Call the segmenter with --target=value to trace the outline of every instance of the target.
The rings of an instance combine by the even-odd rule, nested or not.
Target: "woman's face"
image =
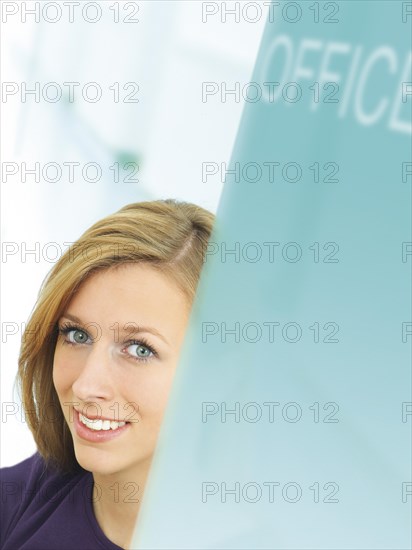
[[[76,457],[80,465],[87,470],[104,475],[130,471],[151,460],[179,356],[190,311],[187,299],[173,282],[147,264],[127,264],[114,269],[96,273],[83,283],[58,322],[59,333],[54,356],[53,379],[63,412],[73,438]]]

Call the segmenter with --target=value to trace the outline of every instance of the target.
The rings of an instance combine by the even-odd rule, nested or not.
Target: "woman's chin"
[[[75,453],[76,459],[82,468],[94,474],[105,475],[111,475],[117,473],[122,468],[118,457],[113,456],[113,452],[106,452],[102,449],[97,448],[85,445],[80,445],[75,447]]]

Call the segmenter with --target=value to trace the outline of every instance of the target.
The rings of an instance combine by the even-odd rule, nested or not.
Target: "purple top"
[[[39,453],[36,454],[14,466],[0,469],[1,493],[1,541],[0,546],[1,550],[94,550],[98,549],[113,550],[123,550],[105,536],[95,517],[91,498],[94,478],[90,472],[83,470],[74,474],[63,474],[50,467],[46,468],[45,462]]]

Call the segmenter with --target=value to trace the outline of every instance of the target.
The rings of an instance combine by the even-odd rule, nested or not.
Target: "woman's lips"
[[[80,438],[91,442],[102,443],[116,438],[124,434],[126,430],[130,429],[130,423],[127,422],[124,426],[115,429],[103,430],[94,430],[88,427],[80,421],[79,412],[75,409],[73,409],[74,415],[74,426],[76,434]]]

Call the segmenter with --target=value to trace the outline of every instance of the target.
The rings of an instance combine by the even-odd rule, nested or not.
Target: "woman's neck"
[[[132,538],[142,501],[151,461],[139,465],[138,469],[128,472],[119,472],[118,474],[104,475],[93,473],[94,482],[93,493],[93,509],[97,522],[108,539],[122,548],[129,550]]]

